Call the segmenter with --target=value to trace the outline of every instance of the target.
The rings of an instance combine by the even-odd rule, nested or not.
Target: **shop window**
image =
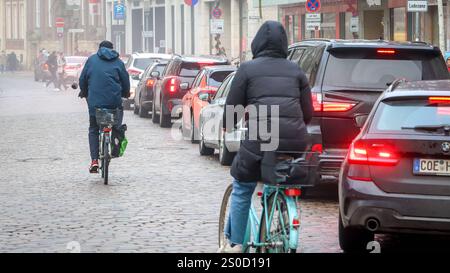
[[[320,35],[321,38],[327,38],[331,39],[336,38],[336,13],[323,13],[322,15],[322,19]]]
[[[395,41],[406,41],[407,39],[407,35],[406,20],[407,22],[406,13],[406,8],[402,7],[403,8],[395,8],[391,9],[391,39]]]

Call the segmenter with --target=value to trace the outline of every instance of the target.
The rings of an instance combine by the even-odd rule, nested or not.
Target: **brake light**
[[[341,102],[323,101],[323,99],[322,94],[317,93],[313,93],[312,96],[313,108],[315,112],[345,112],[351,110],[356,104],[357,103],[347,102]]]
[[[450,105],[450,97],[430,97],[428,98],[429,102],[430,103],[449,103]]]
[[[136,76],[141,74],[141,72],[137,70],[132,69],[128,69],[128,73],[132,76]]]
[[[152,79],[147,79],[146,83],[146,87],[150,88],[153,87],[154,83],[154,80]]]
[[[322,154],[323,152],[323,145],[321,144],[314,144],[311,149],[312,152]]]
[[[382,166],[393,166],[398,163],[399,159],[394,149],[391,145],[383,143],[377,142],[370,142],[362,140],[358,140],[353,142],[350,146],[348,157],[349,164],[381,165]]]
[[[285,189],[284,192],[286,196],[292,197],[296,197],[301,195],[301,189],[297,188],[291,188],[289,189]]]
[[[392,49],[377,49],[377,53],[379,54],[383,54],[392,55],[396,53],[396,51]]]
[[[173,78],[168,79],[166,90],[170,93],[174,93],[178,91],[179,84],[178,83],[177,78],[173,77]]]

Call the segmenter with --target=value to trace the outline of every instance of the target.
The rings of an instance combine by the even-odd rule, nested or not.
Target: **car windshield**
[[[323,82],[324,87],[357,88],[384,90],[397,78],[405,78],[410,81],[426,80],[449,79],[449,74],[440,56],[428,53],[413,52],[409,51],[390,50],[380,51],[376,49],[353,49],[351,50],[344,50],[330,54],[326,69]]]
[[[448,125],[450,124],[450,103],[439,103],[423,99],[424,100],[411,100],[391,101],[381,102],[374,118],[370,131],[375,132],[389,132],[408,131],[415,134],[426,134],[428,131],[415,130],[411,128],[423,126],[431,127],[435,126]]]
[[[144,70],[154,62],[154,59],[150,58],[136,58],[134,61],[133,66],[139,69]]]
[[[214,72],[210,75],[208,85],[211,86],[215,87],[219,87],[224,80],[232,71],[216,71],[218,72]]]

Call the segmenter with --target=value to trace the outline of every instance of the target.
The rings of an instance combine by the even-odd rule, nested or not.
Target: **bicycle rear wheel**
[[[219,234],[218,238],[219,244],[219,248],[222,248],[226,243],[227,239],[225,235],[225,227],[228,220],[229,214],[230,204],[232,189],[233,189],[232,184],[230,184],[225,191],[222,202],[219,219]]]
[[[110,163],[109,146],[109,141],[105,133],[102,143],[103,143],[103,147],[102,170],[102,176],[104,180],[104,184],[107,185],[108,183],[109,161]]]
[[[260,248],[260,252],[265,253],[295,253],[297,249],[289,249],[289,243],[291,234],[290,231],[291,227],[289,219],[290,219],[289,214],[288,203],[285,198],[282,194],[278,194],[275,201],[275,194],[273,193],[268,199],[267,206],[268,206],[265,210],[267,209],[269,217],[272,210],[274,208],[272,220],[267,226],[266,222],[265,211],[263,211],[263,214],[260,227],[260,242],[263,243],[270,244],[270,246],[262,247]]]

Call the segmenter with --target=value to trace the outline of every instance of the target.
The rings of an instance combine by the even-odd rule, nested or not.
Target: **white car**
[[[89,57],[81,56],[66,56],[65,59],[66,63],[64,67],[65,79],[68,82],[72,82],[77,81],[86,61]]]
[[[140,78],[144,71],[157,60],[170,60],[173,56],[169,54],[149,53],[133,53],[129,58],[126,64],[126,68],[130,76],[130,97],[124,101],[124,108],[129,109],[134,102],[135,90],[140,80]]]

